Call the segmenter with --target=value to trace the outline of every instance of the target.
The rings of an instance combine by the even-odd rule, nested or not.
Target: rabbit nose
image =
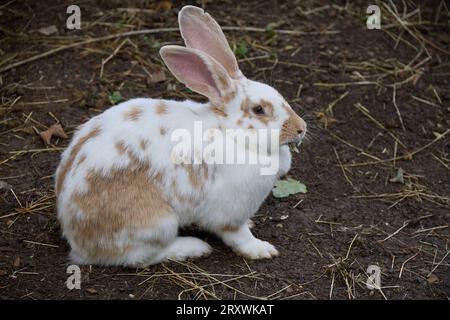
[[[307,126],[305,121],[301,118],[299,118],[300,122],[298,127],[297,129],[297,133],[303,137],[306,133],[306,128]]]

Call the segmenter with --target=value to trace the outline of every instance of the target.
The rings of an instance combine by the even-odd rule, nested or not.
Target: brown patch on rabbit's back
[[[142,164],[135,158],[128,167],[115,169],[106,176],[98,172],[91,170],[85,178],[89,189],[85,192],[73,192],[72,201],[81,209],[82,217],[72,216],[71,225],[71,232],[76,245],[84,251],[91,257],[98,259],[107,259],[123,255],[132,248],[126,245],[118,246],[116,238],[125,232],[125,237],[132,238],[139,230],[158,230],[160,221],[171,215],[172,210],[170,205],[163,196],[159,186],[160,178],[150,176],[151,164]]]
[[[167,114],[168,110],[168,108],[166,104],[162,101],[160,101],[156,106],[156,114],[158,115]]]
[[[193,165],[189,165],[189,164],[183,166],[187,172],[190,184],[196,189],[201,188],[202,184],[202,177],[199,173],[195,172],[197,171],[194,167]]]
[[[198,190],[189,195],[189,192],[185,195],[180,192],[179,186],[176,180],[172,180],[171,187],[176,199],[183,203],[187,204],[194,207],[199,205],[203,196],[202,195],[204,191],[204,186],[208,179],[214,182],[215,178],[216,171],[214,167],[211,168],[211,171],[207,164],[203,163],[204,164],[194,166],[185,164],[181,165],[181,166],[186,172],[190,185],[193,189]]]
[[[148,141],[143,139],[140,141],[140,147],[142,150],[146,150],[148,145]]]
[[[127,148],[124,142],[118,142],[115,144],[115,148],[120,155],[122,155],[126,153],[127,149]]]
[[[141,107],[137,106],[134,106],[127,110],[124,115],[125,119],[125,120],[134,121],[138,121],[141,117],[143,113],[143,111]]]
[[[80,137],[73,147],[71,149],[68,157],[64,163],[61,163],[61,168],[57,175],[56,180],[55,191],[58,196],[64,183],[66,177],[68,173],[71,169],[76,158],[82,148],[87,141],[94,138],[99,135],[101,131],[99,126],[97,126],[84,136]],[[82,161],[81,158],[79,163]]]

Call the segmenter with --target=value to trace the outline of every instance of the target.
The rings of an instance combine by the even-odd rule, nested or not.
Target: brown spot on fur
[[[167,129],[163,127],[160,127],[160,133],[161,135],[165,135],[167,133]]]
[[[211,109],[212,112],[222,117],[227,117],[228,115],[224,110],[222,106],[213,105]]]
[[[244,113],[244,117],[250,117],[250,113],[251,103],[250,99],[246,97],[242,102],[240,107],[242,112]]]
[[[266,124],[270,121],[274,120],[274,108],[273,104],[269,101],[263,99],[257,104],[252,103],[249,98],[247,98],[242,101],[241,106],[241,110],[243,113],[243,118],[247,117],[251,119],[255,118],[260,121],[264,124]],[[259,105],[264,108],[265,114],[263,115],[254,115],[251,109],[258,105]]]
[[[228,103],[236,97],[236,91],[232,90],[234,91],[227,92],[227,93],[223,95],[222,99],[224,104],[227,104]]]
[[[79,158],[79,159],[76,165],[77,167],[81,165],[86,159],[86,155],[81,155]]]
[[[79,138],[75,145],[72,147],[66,162],[61,164],[61,168],[56,178],[55,191],[57,196],[58,196],[64,183],[65,179],[73,164],[76,158],[84,144],[89,140],[99,135],[100,133],[100,127],[95,127],[94,129],[84,136]]]
[[[263,115],[256,116],[257,119],[263,123],[266,124],[270,121],[274,120],[274,108],[273,104],[269,101],[262,99],[259,104],[263,107],[265,114]]]
[[[254,126],[253,125],[249,125],[248,128],[250,130],[254,129]]]
[[[202,182],[199,176],[196,172],[193,165],[186,165],[184,166],[187,171],[190,184],[195,188],[199,189],[202,185]]]
[[[274,114],[274,108],[273,104],[269,101],[263,99],[260,101],[260,105],[264,108],[265,112],[268,117],[273,118]]]
[[[294,110],[288,105],[282,105],[288,113],[289,117],[283,124],[281,129],[280,140],[280,145],[296,139],[300,132],[301,132],[305,129],[304,124],[305,124],[302,118],[296,114]]]
[[[141,108],[137,106],[134,106],[127,110],[124,115],[126,120],[133,121],[137,121],[142,116],[143,112],[143,111]]]
[[[118,153],[121,155],[125,154],[127,150],[127,148],[124,142],[119,142],[115,144],[115,147]]]
[[[140,143],[140,147],[142,150],[146,150],[148,142],[149,141],[143,140],[141,140]]]
[[[85,215],[81,218],[73,215],[70,226],[75,244],[85,254],[92,259],[106,261],[111,258],[121,256],[133,248],[128,244],[119,247],[114,238],[124,232],[129,232],[128,237],[133,237],[139,230],[148,229],[157,229],[161,219],[170,216],[172,209],[162,194],[157,182],[149,176],[150,165],[141,163],[136,158],[133,165],[126,168],[115,169],[107,176],[103,176],[99,172],[91,171],[87,175],[86,180],[88,187],[88,191],[81,193],[76,192],[72,195],[72,199]]]
[[[239,127],[243,122],[243,120],[242,119],[238,119],[236,123]]]
[[[158,115],[167,114],[168,110],[167,105],[163,102],[162,101],[160,102],[156,105],[156,114]]]
[[[239,229],[240,228],[235,226],[229,225],[225,225],[220,228],[221,233],[222,232],[237,232]]]

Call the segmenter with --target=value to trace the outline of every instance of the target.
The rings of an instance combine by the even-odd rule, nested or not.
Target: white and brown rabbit
[[[186,47],[169,45],[161,48],[160,53],[165,63],[178,80],[194,91],[208,98],[210,102],[202,104],[192,101],[179,101],[137,98],[114,106],[82,125],[63,154],[56,175],[57,210],[63,233],[71,247],[70,257],[74,263],[83,264],[142,266],[158,263],[169,259],[180,260],[201,256],[210,253],[211,247],[199,238],[178,236],[178,228],[189,225],[196,225],[217,235],[238,254],[250,259],[270,258],[279,254],[274,246],[253,236],[249,227],[251,218],[271,191],[276,180],[290,169],[291,157],[288,143],[301,141],[306,131],[306,124],[291,108],[282,96],[271,86],[245,78],[238,67],[236,59],[220,27],[212,17],[201,9],[193,6],[184,6],[179,14],[179,25]],[[279,157],[279,170],[272,175],[262,175],[259,164],[180,164],[174,161],[173,150],[175,143],[172,134],[180,128],[193,134],[195,122],[201,122],[204,130],[215,129],[221,132],[230,129],[279,130],[279,145],[276,150]]]

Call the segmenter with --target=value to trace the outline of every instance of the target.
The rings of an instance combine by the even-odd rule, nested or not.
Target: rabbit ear
[[[223,67],[215,60],[199,50],[172,45],[168,45],[160,48],[160,54],[171,73],[181,82],[194,91],[199,93],[209,98],[214,103],[223,104],[224,98],[234,91],[234,84]]]
[[[242,76],[238,66],[237,61],[218,23],[207,13],[203,9],[193,6],[184,6],[180,12],[178,17],[181,34],[187,47],[198,49],[206,53],[218,61],[226,70],[231,78],[238,78]]]

